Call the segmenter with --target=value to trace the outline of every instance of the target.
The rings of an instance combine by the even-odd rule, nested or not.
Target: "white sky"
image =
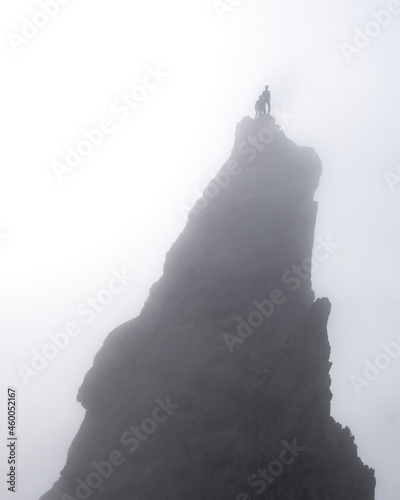
[[[20,35],[24,16],[30,19],[42,8],[33,0],[5,1],[0,6],[2,76],[0,98],[2,136],[0,180],[0,312],[3,410],[0,420],[5,433],[6,386],[17,387],[19,406],[19,488],[16,500],[36,499],[50,487],[64,464],[68,447],[84,415],[74,397],[95,355],[110,330],[139,313],[151,284],[161,276],[165,254],[186,224],[179,207],[189,205],[231,153],[236,123],[244,116],[253,115],[254,103],[266,82],[271,86],[273,113],[286,111],[293,116],[285,131],[296,143],[313,147],[323,160],[324,172],[316,197],[320,203],[316,237],[331,237],[341,247],[316,270],[313,282],[317,296],[329,296],[333,306],[329,327],[332,355],[332,415],[355,434],[361,458],[377,470],[377,500],[397,500],[400,483],[397,467],[400,441],[399,358],[358,396],[349,381],[352,374],[362,375],[364,358],[373,360],[381,351],[380,343],[392,341],[400,334],[399,305],[399,225],[400,181],[392,192],[383,175],[388,171],[400,173],[399,121],[400,115],[398,49],[400,45],[400,13],[348,64],[339,46],[343,42],[353,43],[356,26],[362,29],[373,19],[371,10],[387,9],[389,1],[253,0],[245,0],[220,20],[211,0],[125,1],[86,0],[61,6],[56,16],[16,53],[7,37],[10,31]],[[116,129],[60,184],[52,168],[52,162],[64,160],[67,146],[76,147],[84,129],[94,129],[104,117],[113,120]],[[41,350],[48,341],[47,334],[58,332],[74,320],[83,332],[25,387],[16,369],[19,364],[30,365],[32,349]],[[135,278],[89,325],[75,312],[79,304],[105,287],[114,271],[125,269]],[[142,81],[150,65],[169,74],[124,122],[111,108],[113,102]],[[5,468],[4,444],[1,463],[2,478]]]

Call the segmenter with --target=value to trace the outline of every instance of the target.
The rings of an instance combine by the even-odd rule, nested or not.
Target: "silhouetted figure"
[[[262,97],[264,101],[264,111],[265,109],[265,105],[268,105],[268,115],[270,114],[271,104],[270,105],[271,98],[271,94],[269,90],[269,86],[267,85],[266,84],[265,89],[262,94]],[[265,111],[264,112],[265,114]]]
[[[263,112],[264,114],[266,113],[265,102],[262,95],[261,94],[256,102],[255,107],[256,114],[255,116],[256,120]]]

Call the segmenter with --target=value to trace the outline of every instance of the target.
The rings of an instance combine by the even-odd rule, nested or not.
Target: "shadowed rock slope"
[[[321,173],[320,160],[311,148],[295,146],[276,125],[273,118],[263,116],[258,121],[246,117],[238,124],[232,155],[190,213],[185,229],[167,254],[162,278],[153,286],[140,315],[112,332],[97,355],[79,391],[78,400],[87,411],[82,425],[69,450],[67,461],[59,479],[41,500],[245,500],[258,498],[280,500],[373,500],[375,485],[374,472],[359,460],[353,435],[330,417],[330,349],[327,333],[330,304],[327,298],[315,300],[311,285],[311,263],[317,207],[313,199]],[[334,251],[334,243],[317,238],[314,254],[317,261],[325,261]]]

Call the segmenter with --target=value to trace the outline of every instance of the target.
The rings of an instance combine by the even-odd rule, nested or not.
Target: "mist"
[[[6,396],[8,386],[17,390],[18,480],[16,500],[36,499],[51,487],[65,463],[68,448],[83,420],[84,410],[76,401],[76,394],[106,336],[117,326],[139,314],[154,282],[162,275],[165,255],[186,225],[187,213],[231,153],[236,125],[245,116],[254,116],[254,103],[266,84],[270,85],[273,115],[288,137],[298,144],[313,147],[322,160],[323,172],[316,198],[319,204],[315,237],[334,241],[335,251],[313,271],[315,297],[329,297],[332,307],[328,330],[331,345],[332,415],[353,432],[361,459],[377,472],[376,500],[397,500],[400,482],[396,469],[400,442],[399,360],[392,357],[372,380],[365,378],[366,359],[373,363],[391,342],[400,342],[399,292],[400,116],[398,48],[400,44],[400,1],[333,2],[280,0],[207,1],[137,2],[59,2],[46,23],[37,13],[53,2],[20,1],[1,4],[3,80],[1,84],[2,134],[0,192],[0,288],[3,415],[2,422],[6,433]],[[66,348],[48,351],[52,357],[39,371],[32,367],[33,358],[68,329],[73,333]],[[5,441],[1,465],[4,478],[8,468]],[[90,150],[79,144],[90,136]],[[44,25],[32,30],[26,20]],[[2,488],[11,497],[4,479]]]

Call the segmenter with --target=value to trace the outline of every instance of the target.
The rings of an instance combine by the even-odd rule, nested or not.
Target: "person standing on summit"
[[[265,102],[262,95],[260,95],[255,105],[256,114],[255,116],[256,120],[263,112],[264,114],[266,113],[265,106]]]
[[[265,89],[262,94],[263,101],[268,105],[268,115],[270,114],[271,104],[270,105],[271,98],[271,94],[269,90],[269,86],[267,85],[266,84]]]

